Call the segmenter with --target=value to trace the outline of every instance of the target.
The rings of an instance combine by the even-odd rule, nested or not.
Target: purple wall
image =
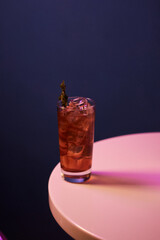
[[[159,0],[135,1],[104,0],[78,1],[57,1],[9,0],[0,2],[0,86],[1,108],[0,135],[2,144],[0,173],[0,229],[10,239],[52,239],[55,234],[67,239],[67,237],[53,219],[49,211],[48,202],[47,184],[50,173],[59,160],[56,104],[60,91],[59,85],[64,78],[67,86],[67,93],[71,96],[75,95],[91,97],[96,101],[96,123],[95,140],[126,134],[139,132],[160,131],[160,4]]]

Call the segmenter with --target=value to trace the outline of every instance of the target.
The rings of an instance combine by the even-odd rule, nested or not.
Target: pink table
[[[136,134],[117,137],[99,141],[94,143],[94,152],[92,177],[87,182],[80,184],[75,184],[64,181],[61,177],[60,168],[59,164],[55,167],[50,176],[48,184],[49,204],[52,215],[61,227],[71,236],[75,239],[94,239],[117,240],[160,240],[160,133],[146,133],[142,134]]]

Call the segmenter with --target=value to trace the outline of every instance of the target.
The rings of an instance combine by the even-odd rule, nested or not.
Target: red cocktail
[[[59,101],[57,106],[58,122],[59,141],[60,157],[60,161],[62,174],[65,180],[72,182],[82,182],[89,178],[91,173],[92,158],[92,154],[94,138],[95,113],[95,106],[94,101],[88,98],[76,97],[68,97],[68,103],[66,107],[62,106],[61,101]]]

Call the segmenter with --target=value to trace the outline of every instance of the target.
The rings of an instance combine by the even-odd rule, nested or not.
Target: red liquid
[[[82,172],[87,170],[91,168],[92,160],[92,153],[94,137],[95,110],[94,107],[90,107],[90,109],[85,111],[75,110],[77,111],[67,111],[67,108],[62,109],[58,108],[58,123],[59,139],[60,159],[61,167],[64,171],[73,172]]]

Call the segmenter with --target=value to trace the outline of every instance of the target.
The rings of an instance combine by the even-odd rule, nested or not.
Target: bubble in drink
[[[91,168],[92,160],[92,153],[94,137],[95,110],[94,105],[90,103],[91,101],[90,99],[79,97],[74,98],[70,98],[67,107],[58,106],[58,112],[57,110],[58,118],[59,144],[60,154],[60,158],[61,168],[66,172],[77,173],[86,171]]]

